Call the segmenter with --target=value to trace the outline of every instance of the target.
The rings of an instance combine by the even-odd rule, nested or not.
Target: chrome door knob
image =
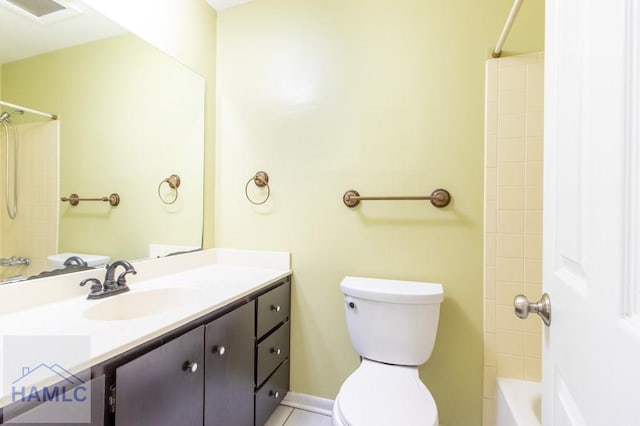
[[[226,348],[223,346],[216,346],[213,348],[213,352],[216,353],[221,356],[226,352]]]
[[[522,319],[526,319],[529,313],[533,313],[540,316],[546,326],[550,326],[551,320],[551,304],[549,295],[545,292],[539,302],[531,303],[529,302],[526,296],[522,295],[517,295],[514,299],[514,309],[516,316]]]

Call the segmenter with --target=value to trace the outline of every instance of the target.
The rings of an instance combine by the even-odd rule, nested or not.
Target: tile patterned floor
[[[265,426],[332,426],[332,421],[330,416],[325,415],[299,409],[295,409],[291,407],[280,405],[266,423]]]

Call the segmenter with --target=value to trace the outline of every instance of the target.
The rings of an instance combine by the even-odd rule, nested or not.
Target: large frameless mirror
[[[0,98],[4,105],[0,109],[8,117],[0,126],[0,280],[5,282],[39,276],[42,271],[77,271],[76,262],[66,269],[57,254],[81,254],[91,261],[89,266],[99,266],[105,258],[135,260],[201,247],[202,238],[204,119],[204,79],[173,59],[82,4],[73,1],[74,8],[56,19],[55,13],[38,18],[2,0],[0,6]],[[77,204],[61,200],[73,194],[81,199]],[[112,194],[117,194],[119,202],[114,206]]]

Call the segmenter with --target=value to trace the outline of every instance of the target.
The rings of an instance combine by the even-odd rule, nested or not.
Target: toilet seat
[[[335,425],[356,426],[387,426],[391,425],[406,426],[438,426],[437,408],[434,400],[426,387],[419,379],[417,367],[400,366],[384,364],[364,359],[361,365],[343,384],[335,400],[333,413]]]

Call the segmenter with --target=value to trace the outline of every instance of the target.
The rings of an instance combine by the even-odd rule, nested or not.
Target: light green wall
[[[294,271],[292,326],[292,391],[333,398],[343,380],[359,365],[347,334],[339,283],[345,275],[442,282],[445,291],[436,346],[430,361],[419,371],[437,401],[441,424],[467,426],[481,424],[482,382],[482,253],[484,65],[511,6],[511,1],[359,0],[261,0],[218,13],[218,119],[216,177],[216,246],[291,251]],[[505,48],[506,53],[543,50],[543,9],[539,2],[526,2]],[[367,202],[352,211],[342,204],[342,193],[353,188],[365,195],[423,195],[438,187],[447,188],[453,195],[452,205],[440,211],[423,202]],[[270,173],[271,197],[265,205],[255,207],[245,199],[244,184],[259,169]],[[261,194],[250,185],[251,195]]]
[[[148,256],[150,243],[199,246],[201,241],[203,174],[202,156],[204,132],[204,82],[202,78],[157,49],[134,36],[126,35],[65,49],[3,65],[3,91],[7,101],[58,114],[61,120],[60,143],[60,192],[64,197],[76,192],[82,197],[101,197],[117,191],[121,198],[120,205],[112,208],[106,203],[82,202],[76,207],[61,203],[59,251],[64,252],[97,253],[109,255],[113,258],[140,259]],[[158,183],[173,173],[181,175],[182,183],[176,203],[170,206],[162,203],[157,194]]]

